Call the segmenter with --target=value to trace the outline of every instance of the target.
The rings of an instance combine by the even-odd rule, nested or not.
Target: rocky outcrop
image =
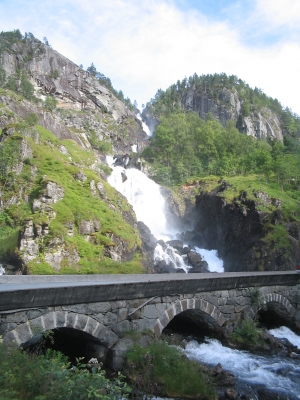
[[[98,80],[71,61],[50,47],[34,38],[30,40],[16,42],[9,48],[1,52],[0,63],[6,73],[6,77],[15,76],[17,70],[26,71],[30,82],[34,87],[34,94],[40,101],[44,101],[47,96],[55,97],[57,101],[57,109],[50,112],[25,100],[20,101],[6,96],[1,96],[0,102],[5,104],[21,118],[26,118],[30,113],[34,113],[38,116],[40,124],[61,139],[75,139],[83,148],[90,147],[90,142],[97,147],[96,142],[103,141],[110,142],[116,150],[123,153],[130,152],[132,144],[138,144],[141,151],[147,144],[147,136],[142,127],[141,121],[108,89],[100,84]],[[17,91],[20,83],[17,79]]]
[[[191,88],[184,93],[180,99],[180,106],[183,110],[196,112],[204,121],[209,113],[225,127],[230,120],[234,121],[237,128],[240,132],[261,139],[265,139],[269,137],[275,138],[282,141],[283,137],[279,119],[277,115],[269,109],[265,107],[258,111],[251,110],[246,116],[243,111],[244,103],[235,88],[230,89],[224,88],[217,90],[217,96],[212,96],[204,89],[202,90]],[[160,119],[151,112],[151,107],[147,106],[142,113],[142,117],[149,127],[151,126],[153,132]]]
[[[272,225],[268,228],[267,223],[270,217],[270,213],[258,211],[256,202],[252,200],[248,200],[245,192],[235,201],[231,202],[227,202],[217,194],[203,194],[196,197],[196,202],[197,218],[195,222],[194,235],[193,241],[197,246],[209,249],[217,249],[220,258],[223,259],[225,271],[248,271],[271,270],[293,270],[300,255],[300,241],[287,232],[288,244],[284,246],[281,242],[268,241],[268,229],[272,229]],[[281,215],[281,209],[276,209],[273,214],[273,227],[276,223],[275,215]]]

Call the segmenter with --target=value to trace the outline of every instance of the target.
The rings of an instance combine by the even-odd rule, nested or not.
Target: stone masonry
[[[61,328],[72,328],[86,333],[99,341],[99,348],[93,356],[100,358],[109,354],[109,359],[104,361],[116,370],[122,366],[124,352],[133,344],[127,332],[134,331],[142,332],[147,336],[151,330],[159,338],[163,330],[176,315],[189,312],[193,319],[200,327],[207,324],[217,327],[226,335],[231,333],[238,322],[246,316],[253,318],[257,313],[263,304],[272,305],[273,309],[283,312],[290,321],[300,328],[300,284],[293,286],[266,286],[258,289],[254,287],[164,296],[156,296],[133,299],[106,301],[82,304],[77,304],[2,311],[0,317],[0,333],[3,337],[4,343],[16,342],[17,345],[22,345],[41,332]],[[255,290],[259,290],[259,302],[254,304],[250,294]]]

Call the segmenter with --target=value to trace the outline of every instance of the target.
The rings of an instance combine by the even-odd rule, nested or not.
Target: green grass
[[[144,348],[136,344],[133,347],[127,354],[127,373],[136,386],[136,389],[146,395],[152,394],[153,388],[158,386],[162,388],[161,396],[189,398],[206,399],[215,399],[216,395],[213,386],[206,375],[204,376],[199,365],[195,362],[189,360],[182,354],[178,348],[172,347],[167,344],[163,341],[156,341],[148,347]]]

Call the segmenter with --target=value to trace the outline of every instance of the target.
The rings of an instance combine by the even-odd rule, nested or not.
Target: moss
[[[0,232],[0,254],[1,256],[8,255],[15,253],[17,247],[20,229],[18,228],[1,227]]]
[[[27,265],[29,274],[34,275],[53,275],[56,273],[55,272],[51,266],[46,262],[39,259],[35,259],[37,260],[30,261]]]

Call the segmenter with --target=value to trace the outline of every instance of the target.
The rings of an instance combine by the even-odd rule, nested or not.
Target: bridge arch
[[[259,311],[263,309],[263,306],[269,305],[274,304],[273,305],[272,309],[276,312],[277,310],[280,314],[280,310],[283,310],[288,313],[288,315],[293,317],[296,312],[296,310],[290,302],[286,297],[280,294],[276,293],[270,293],[266,294],[261,295],[259,303],[252,306],[248,312],[248,314],[252,319],[255,318]]]
[[[218,308],[209,302],[203,299],[197,298],[192,298],[190,299],[178,300],[174,303],[166,310],[162,313],[160,317],[156,319],[153,329],[156,336],[159,337],[164,329],[174,317],[186,311],[191,310],[196,310],[201,311],[205,314],[210,316],[215,322],[215,323],[221,327],[225,322],[227,320]]]
[[[46,331],[62,328],[69,328],[81,331],[90,335],[95,339],[100,341],[105,346],[110,349],[118,339],[118,335],[95,319],[87,315],[74,312],[64,311],[51,311],[47,313],[27,321],[19,325],[15,328],[6,333],[3,337],[3,343],[9,343],[14,342],[19,346],[20,346],[39,334]]]

